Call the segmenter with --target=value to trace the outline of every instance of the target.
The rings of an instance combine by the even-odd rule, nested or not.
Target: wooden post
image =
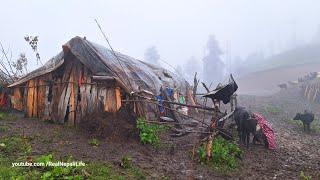
[[[206,160],[209,161],[211,157],[211,153],[213,140],[213,135],[211,135],[213,134],[209,135],[206,146]]]
[[[195,107],[196,104],[194,97],[193,99],[192,91],[191,90],[187,90],[187,96],[190,100],[191,105],[194,105]],[[195,112],[198,113],[198,109],[196,108],[195,108]]]
[[[233,111],[234,107],[234,96],[232,95],[230,99],[230,103],[231,111]]]

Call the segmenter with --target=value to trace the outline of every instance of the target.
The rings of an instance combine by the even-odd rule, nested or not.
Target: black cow
[[[248,120],[250,116],[247,110],[243,107],[236,107],[234,113],[234,118],[237,128],[239,139],[241,143],[243,140],[243,129],[242,125],[243,127],[243,122],[244,120]]]
[[[237,129],[240,141],[241,142],[248,147],[249,145],[250,138],[250,134],[252,134],[254,136],[253,141],[254,145],[256,141],[260,142],[264,142],[265,146],[268,147],[268,143],[266,137],[263,133],[261,129],[257,131],[257,125],[258,123],[256,119],[250,117],[250,113],[243,107],[236,107],[234,114],[234,119],[236,123],[237,127]]]
[[[301,120],[303,124],[304,128],[304,131],[306,131],[310,132],[310,126],[311,122],[314,120],[314,114],[312,112],[308,112],[306,109],[305,111],[302,115],[302,113],[297,113],[295,117],[292,119],[297,120]]]

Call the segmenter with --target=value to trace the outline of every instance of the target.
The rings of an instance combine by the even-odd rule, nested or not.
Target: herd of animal
[[[257,119],[251,116],[251,112],[249,111],[244,107],[236,107],[234,113],[234,118],[237,129],[240,142],[248,147],[249,147],[250,137],[250,135],[253,135],[253,145],[257,142],[263,143],[266,148],[269,146],[268,141],[266,136],[260,127],[259,127]],[[310,132],[310,125],[311,123],[314,119],[314,114],[311,112],[306,111],[303,113],[297,113],[295,117],[292,119],[302,121],[304,127],[304,131]]]
[[[297,84],[307,82],[315,79],[320,78],[320,72],[310,72],[310,73],[302,77],[298,78],[298,81],[288,81],[288,85],[287,83],[284,83],[278,84],[278,87],[281,89],[287,89],[289,84],[291,86],[296,86]]]

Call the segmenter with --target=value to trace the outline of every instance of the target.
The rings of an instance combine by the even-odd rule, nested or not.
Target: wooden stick
[[[231,116],[232,116],[235,110],[234,110],[222,118],[217,121],[220,122],[221,122],[227,119]]]
[[[205,123],[198,119],[194,118],[194,117],[183,114],[176,110],[165,106],[163,105],[164,108],[170,110],[175,111],[181,115],[185,117],[188,117],[189,118],[197,121],[204,125],[207,125],[205,126],[209,127],[209,125]],[[155,104],[159,106],[160,106],[160,104],[156,102],[152,101],[144,100],[140,100],[138,101],[145,102]],[[122,102],[129,102],[127,101],[129,100],[122,100]],[[133,101],[129,101],[130,102],[135,102],[134,99]]]
[[[194,108],[204,109],[207,110],[212,111],[215,109],[210,107],[205,107],[197,105],[189,105],[176,102],[164,100],[161,100],[161,101],[166,103],[178,105],[183,106]],[[150,98],[135,94],[132,95],[136,96],[149,100],[154,101],[158,101],[155,99]],[[125,100],[129,102],[132,101],[144,101],[142,100]]]

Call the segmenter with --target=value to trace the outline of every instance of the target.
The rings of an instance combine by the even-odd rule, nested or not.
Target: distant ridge
[[[319,43],[315,43],[309,44],[292,49],[286,51],[270,57],[265,59],[261,61],[257,64],[253,65],[250,68],[252,73],[253,72],[266,71],[267,70],[280,68],[294,66],[305,64],[309,64],[320,63],[320,41]]]

